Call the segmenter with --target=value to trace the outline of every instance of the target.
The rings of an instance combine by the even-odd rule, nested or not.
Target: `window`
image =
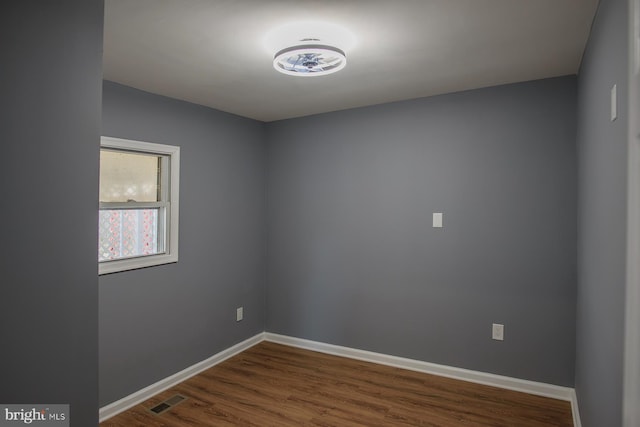
[[[103,274],[175,262],[178,258],[179,147],[106,137],[102,137],[100,155],[99,234],[98,258],[99,266],[99,274]]]

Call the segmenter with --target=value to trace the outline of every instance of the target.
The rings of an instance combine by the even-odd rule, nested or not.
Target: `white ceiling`
[[[489,86],[577,73],[598,0],[105,0],[104,78],[147,91],[199,104],[262,121],[270,121]],[[272,65],[273,55],[288,42],[292,44],[304,37],[314,37],[345,50],[348,66],[336,74],[312,77],[289,76],[276,72]]]

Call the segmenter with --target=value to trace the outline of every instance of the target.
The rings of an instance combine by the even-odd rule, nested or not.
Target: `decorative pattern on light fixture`
[[[346,66],[346,57],[343,51],[333,46],[316,44],[308,44],[293,46],[280,50],[274,57],[273,65],[276,70],[285,74],[297,76],[316,76],[325,75],[337,72]]]

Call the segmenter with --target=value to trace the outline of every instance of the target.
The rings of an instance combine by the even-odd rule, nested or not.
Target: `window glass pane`
[[[129,201],[146,202],[155,202],[159,200],[159,182],[160,157],[156,155],[106,150],[102,149],[100,153],[100,202],[125,202]]]
[[[158,234],[158,225],[159,209],[125,209],[120,210],[99,210],[99,262],[104,261],[157,254],[163,252]]]

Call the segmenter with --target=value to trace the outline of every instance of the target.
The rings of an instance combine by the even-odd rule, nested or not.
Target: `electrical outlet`
[[[495,322],[492,326],[492,339],[497,340],[503,341],[504,339],[504,325],[502,324],[495,324]]]
[[[238,307],[236,311],[236,321],[238,322],[243,320],[243,307]]]

